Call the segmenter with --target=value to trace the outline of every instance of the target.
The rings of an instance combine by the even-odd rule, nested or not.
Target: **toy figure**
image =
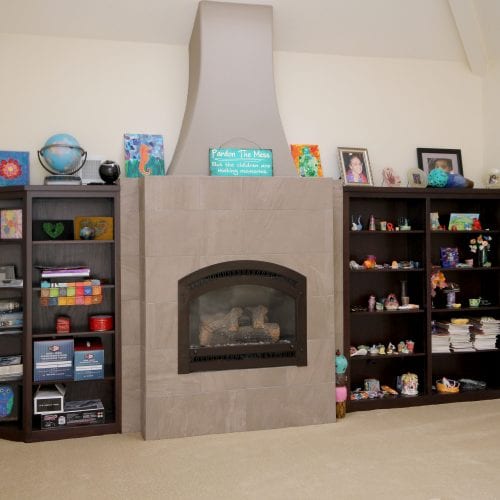
[[[401,394],[413,396],[414,395],[418,395],[418,376],[413,373],[405,373],[400,377],[401,389]]]
[[[371,312],[375,311],[376,299],[374,295],[370,295],[368,302],[368,311]]]
[[[385,300],[384,305],[385,309],[388,310],[394,310],[398,308],[399,307],[399,303],[395,295],[396,294],[390,293]]]
[[[336,417],[340,419],[345,417],[346,411],[347,389],[347,380],[346,371],[348,364],[347,360],[344,355],[340,354],[340,350],[337,350],[335,359],[336,379]]]
[[[370,215],[369,224],[369,230],[371,231],[375,231],[376,229],[375,223],[375,219],[374,215]]]
[[[482,230],[482,227],[479,219],[477,218],[473,218],[472,225],[472,229],[475,230]]]

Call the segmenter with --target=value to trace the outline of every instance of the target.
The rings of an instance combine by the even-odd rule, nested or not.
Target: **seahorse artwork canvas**
[[[141,134],[124,134],[125,162],[125,171],[126,177],[138,178],[139,177],[153,175],[165,175],[163,136],[159,135]]]

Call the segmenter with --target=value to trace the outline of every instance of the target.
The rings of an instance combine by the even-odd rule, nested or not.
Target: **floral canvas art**
[[[22,239],[22,209],[2,209],[0,212],[0,239]]]
[[[124,134],[125,160],[125,169],[126,177],[130,177],[135,178],[152,175],[165,175],[163,137],[160,135],[138,134]]]
[[[7,151],[0,151],[0,186],[25,185],[29,184],[29,152]]]
[[[301,177],[323,177],[323,173],[320,156],[319,147],[318,145],[299,144],[291,144],[291,152],[297,171]]]

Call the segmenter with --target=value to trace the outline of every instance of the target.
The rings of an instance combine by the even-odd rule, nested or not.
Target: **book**
[[[41,270],[41,276],[42,278],[79,277],[90,277],[90,268],[85,266],[79,266],[57,267],[39,266],[35,266]]]

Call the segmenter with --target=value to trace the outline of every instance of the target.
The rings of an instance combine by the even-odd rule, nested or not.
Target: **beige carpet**
[[[489,401],[354,413],[335,424],[146,442],[137,434],[120,435],[31,444],[0,441],[0,499],[114,498],[127,499],[425,499],[500,499],[500,400]]]

